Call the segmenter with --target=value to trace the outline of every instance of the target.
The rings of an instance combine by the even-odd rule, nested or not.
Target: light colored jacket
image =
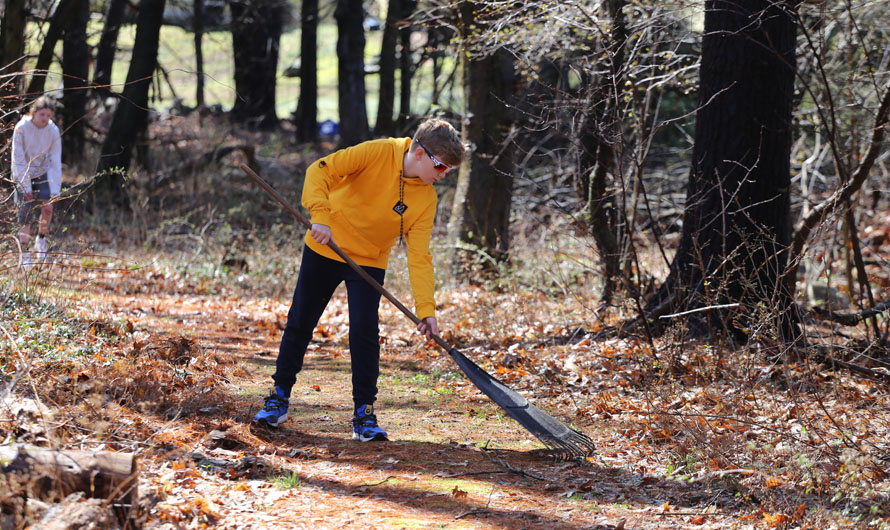
[[[13,179],[18,189],[26,193],[32,193],[32,180],[47,174],[51,195],[55,196],[59,194],[61,189],[61,139],[59,129],[52,120],[42,129],[35,126],[31,121],[31,116],[24,116],[15,126],[12,142],[12,169]]]
[[[437,196],[433,186],[425,183],[419,178],[404,178],[403,173],[404,156],[411,144],[411,138],[391,138],[369,141],[333,153],[313,163],[307,170],[302,196],[302,203],[310,213],[312,223],[331,227],[334,242],[360,265],[386,269],[391,248],[397,242],[401,230],[405,237],[410,280],[417,316],[421,319],[435,315],[434,286],[434,271],[429,247],[436,210]],[[343,262],[327,245],[321,245],[307,232],[304,242],[315,252],[331,259]],[[400,180],[403,184],[403,202],[406,206],[403,222],[393,207],[400,201]]]

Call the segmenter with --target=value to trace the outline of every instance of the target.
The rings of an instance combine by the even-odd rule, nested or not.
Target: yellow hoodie
[[[410,149],[411,138],[390,138],[369,141],[333,153],[313,163],[307,170],[302,196],[302,204],[310,213],[312,223],[331,227],[334,241],[343,251],[360,265],[386,269],[391,248],[399,238],[401,226],[406,241],[410,282],[415,302],[415,311],[420,320],[435,315],[434,286],[434,273],[429,245],[436,211],[437,196],[433,186],[425,183],[419,178],[404,178],[403,173],[404,154]],[[307,246],[320,255],[343,262],[327,245],[321,245],[307,232],[305,239]],[[404,224],[400,226],[400,217],[393,208],[400,201],[400,181],[404,183],[402,202],[408,207],[404,212]]]

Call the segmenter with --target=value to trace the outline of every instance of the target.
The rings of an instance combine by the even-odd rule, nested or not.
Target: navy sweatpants
[[[373,404],[376,400],[379,371],[379,338],[378,313],[380,294],[345,263],[330,259],[320,255],[308,247],[304,247],[299,275],[276,363],[276,371],[272,379],[289,395],[297,374],[301,371],[306,350],[316,326],[336,287],[345,280],[347,290],[349,314],[349,343],[352,373],[353,397],[354,405]],[[384,281],[385,269],[373,267],[362,268],[382,285]]]

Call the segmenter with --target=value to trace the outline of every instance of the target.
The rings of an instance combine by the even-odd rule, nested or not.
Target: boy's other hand
[[[425,317],[420,323],[417,327],[418,331],[424,335],[426,339],[429,339],[430,337],[439,333],[438,328],[437,321],[435,317]]]
[[[319,243],[325,245],[333,240],[331,228],[329,226],[320,224],[312,224],[310,232],[311,236]]]

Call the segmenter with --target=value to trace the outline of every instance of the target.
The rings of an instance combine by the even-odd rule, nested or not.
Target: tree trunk
[[[16,95],[20,95],[22,84],[22,74],[24,59],[26,19],[27,12],[24,0],[7,0],[0,26],[0,66],[3,75],[18,74],[2,80],[0,84],[3,88],[4,95],[11,93]],[[15,107],[5,101],[7,107]]]
[[[580,198],[587,203],[587,220],[590,232],[596,243],[603,269],[602,275],[604,284],[601,299],[605,304],[611,301],[620,272],[621,254],[619,241],[622,235],[626,238],[629,234],[619,234],[620,210],[614,184],[617,166],[616,151],[622,140],[621,124],[618,109],[619,98],[616,91],[621,82],[619,77],[624,61],[624,49],[627,37],[623,9],[626,0],[609,0],[608,7],[612,25],[610,39],[606,46],[605,64],[595,70],[603,73],[595,78],[590,74],[586,75],[584,90],[588,93],[591,107],[581,128],[577,183]]]
[[[204,98],[204,73],[203,50],[202,42],[204,29],[203,21],[204,11],[204,0],[194,0],[193,24],[196,67],[196,105],[199,109],[205,105]]]
[[[55,47],[72,18],[76,16],[72,11],[78,4],[78,0],[60,0],[49,22],[32,75],[26,92],[36,98],[43,93],[45,88],[46,72],[49,68],[54,58]]]
[[[673,311],[727,304],[740,304],[740,309],[731,313],[719,309],[690,314],[690,330],[699,334],[732,331],[737,334],[752,320],[760,318],[772,324],[774,336],[788,339],[797,336],[791,294],[779,280],[786,268],[791,229],[789,192],[792,104],[795,64],[795,26],[791,3],[768,0],[707,0],[700,72],[699,105],[681,240],[667,279],[649,303],[649,310],[668,307]]]
[[[86,89],[89,78],[90,51],[87,42],[87,25],[90,15],[89,0],[74,0],[66,18],[63,45],[62,70],[64,91],[62,101],[62,122],[64,127],[62,156],[64,161],[69,164],[78,162],[82,159],[84,146],[87,93]]]
[[[0,122],[0,170],[1,175],[10,175],[10,155],[11,137],[14,125],[20,115],[13,110],[25,103],[19,98],[23,84],[22,70],[24,62],[24,52],[26,19],[25,2],[21,0],[7,0],[4,13],[0,25],[0,75],[4,76],[0,81],[0,90],[3,94],[2,105],[5,117]],[[12,179],[0,178],[0,184]]]
[[[364,12],[361,0],[338,0],[335,12],[338,28],[337,54],[338,58],[338,95],[340,123],[341,147],[348,147],[369,139],[369,130],[365,99],[366,93],[364,75],[364,53],[365,41],[363,25]]]
[[[461,166],[448,229],[448,239],[456,246],[469,247],[475,250],[475,255],[455,254],[450,261],[455,274],[466,272],[466,258],[486,257],[482,261],[488,269],[496,265],[487,256],[497,262],[507,258],[509,247],[509,220],[513,180],[513,160],[509,134],[512,124],[515,74],[512,56],[506,51],[502,49],[481,58],[466,57],[470,52],[463,50],[464,107],[469,118],[463,121],[463,141],[473,147]],[[462,26],[466,28],[481,24],[476,18],[477,5],[465,2],[461,7]]]
[[[111,95],[111,76],[117,45],[119,31],[129,0],[110,0],[106,13],[104,25],[98,46],[94,70],[93,82],[98,93],[103,96]]]
[[[317,43],[318,21],[318,0],[303,0],[301,14],[301,51],[300,92],[297,111],[297,123],[296,132],[298,142],[315,142],[318,137],[317,108]]]
[[[234,54],[234,72],[236,96],[231,113],[232,121],[254,129],[269,130],[278,126],[275,104],[277,66],[284,14],[282,0],[265,0],[249,2],[232,0],[229,4],[232,18],[231,30]]]
[[[128,199],[124,189],[125,177],[130,165],[132,150],[137,138],[147,127],[149,90],[157,64],[157,55],[160,31],[165,0],[142,0],[139,6],[136,35],[125,87],[103,147],[97,170],[99,177],[93,189],[93,198],[98,204],[104,201],[128,207]]]
[[[413,67],[411,57],[411,39],[412,29],[410,25],[406,25],[399,30],[400,44],[399,69],[400,69],[400,106],[398,124],[398,129],[404,129],[408,124],[411,118],[411,84],[413,73]],[[411,16],[416,6],[416,0],[401,0],[401,17],[406,20]]]
[[[401,0],[389,0],[387,10],[386,21],[383,31],[379,67],[380,65],[379,76],[380,82],[378,110],[375,125],[375,136],[394,136],[394,123],[393,119],[395,96],[396,44],[400,33],[396,25],[400,21],[401,8]]]

